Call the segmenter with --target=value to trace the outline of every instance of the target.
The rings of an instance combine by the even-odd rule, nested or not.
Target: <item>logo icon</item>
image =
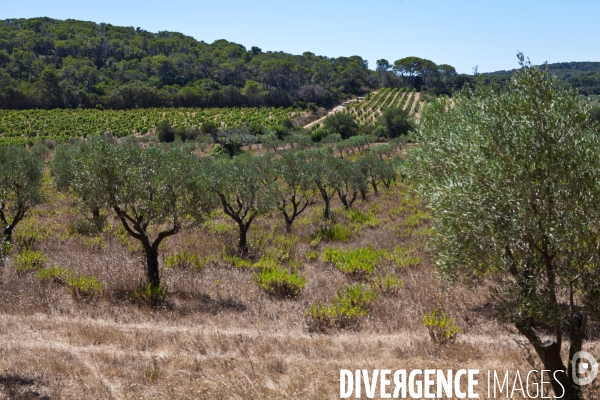
[[[594,381],[594,380],[598,374],[598,364],[595,358],[591,354],[581,351],[576,353],[571,361],[572,373],[574,383],[580,386],[587,385]],[[587,373],[588,371],[590,372],[588,376],[583,378],[578,377]],[[584,360],[578,363],[579,358],[580,359]]]

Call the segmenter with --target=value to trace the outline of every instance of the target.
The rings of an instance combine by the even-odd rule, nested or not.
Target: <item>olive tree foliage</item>
[[[367,179],[359,163],[354,162],[344,159],[332,158],[328,163],[328,167],[332,169],[329,174],[331,180],[331,184],[335,189],[341,202],[346,210],[352,207],[359,194],[362,194],[362,198],[366,199],[367,183]]]
[[[74,145],[63,157],[68,157],[71,166],[70,177],[72,190],[85,202],[89,202],[112,210],[130,236],[139,241],[142,245],[146,260],[146,272],[148,283],[156,287],[160,286],[159,264],[158,257],[160,244],[166,238],[197,222],[212,207],[211,198],[206,191],[206,177],[196,157],[182,147],[171,147],[167,150],[159,147],[144,148],[134,145],[123,146],[110,139],[102,138],[96,138]],[[56,163],[65,163],[60,158],[62,153],[56,153]]]
[[[559,397],[565,387],[565,399],[581,399],[580,388],[573,383],[573,370],[567,361],[581,349],[586,322],[589,318],[598,317],[589,300],[600,293],[600,208],[600,133],[589,129],[588,110],[575,91],[562,89],[554,77],[549,76],[547,69],[534,68],[519,55],[521,67],[504,90],[497,92],[479,82],[474,92],[464,90],[454,96],[454,107],[448,99],[439,99],[428,106],[423,115],[417,134],[418,146],[411,149],[406,165],[407,174],[414,178],[434,218],[432,243],[437,266],[445,278],[454,283],[485,282],[490,285],[492,300],[498,304],[504,321],[514,326],[529,342],[547,369],[552,371],[554,394]],[[563,327],[568,327],[569,359],[563,358],[560,351],[563,340]],[[543,340],[540,326],[553,332],[550,340]]]
[[[256,137],[250,134],[245,127],[239,127],[237,128],[227,128],[219,130],[212,130],[211,135],[215,143],[223,147],[226,151],[230,158],[232,158],[241,152],[241,147],[255,143],[257,141]]]
[[[307,207],[315,203],[315,188],[313,184],[313,175],[311,166],[308,162],[306,155],[302,152],[285,152],[281,158],[272,161],[274,176],[278,178],[275,183],[275,187],[277,194],[276,208],[283,214],[285,220],[287,232],[291,232],[293,223],[298,216],[307,209]]]
[[[10,147],[0,147],[0,222],[2,226],[2,235],[0,239],[0,265],[4,264],[6,245],[10,244],[13,232],[18,223],[23,220],[28,210],[42,201],[41,186],[42,182],[43,162],[39,157],[29,152],[23,147],[12,146]]]
[[[239,235],[238,248],[241,253],[249,253],[247,236],[251,223],[259,216],[272,211],[276,200],[276,193],[273,180],[265,179],[261,157],[254,157],[246,155],[242,155],[229,159],[217,159],[206,166],[209,178],[208,190],[216,195],[224,213],[235,221],[239,229]]]
[[[338,182],[339,178],[337,164],[338,159],[332,156],[332,149],[327,147],[305,151],[309,161],[309,167],[312,172],[312,181],[321,196],[324,204],[323,219],[327,220],[331,219],[331,201],[337,192]]]
[[[53,160],[50,164],[50,171],[55,186],[58,191],[64,192],[69,190],[73,181],[73,175],[74,171],[72,154],[74,154],[70,145],[66,144],[60,144],[55,148]],[[100,199],[92,198],[85,198],[78,202],[78,207],[81,211],[90,212],[92,216],[91,221],[96,231],[100,231],[102,229],[104,222],[101,217],[100,213],[101,203]],[[83,152],[90,150],[89,148],[79,148],[78,151]],[[80,158],[82,155],[80,152]]]
[[[371,186],[376,196],[379,192],[379,185],[382,184],[388,189],[396,178],[397,174],[392,162],[383,160],[374,152],[369,152],[357,161],[365,177],[367,184]]]

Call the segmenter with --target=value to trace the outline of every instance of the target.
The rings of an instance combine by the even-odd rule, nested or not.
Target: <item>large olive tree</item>
[[[91,140],[74,145],[69,154],[71,168],[70,177],[72,189],[84,202],[89,201],[112,210],[129,235],[141,243],[144,251],[147,267],[146,271],[148,282],[156,287],[160,286],[158,254],[159,246],[164,239],[181,231],[187,224],[191,224],[202,216],[211,206],[211,199],[206,190],[206,181],[198,160],[186,148],[174,147],[167,149],[152,147],[146,149],[135,145],[121,145],[110,139],[96,138]]]
[[[442,275],[453,282],[484,282],[490,286],[492,298],[500,308],[504,322],[512,324],[529,342],[547,369],[552,371],[552,385],[557,397],[566,389],[565,399],[580,399],[581,394],[573,379],[574,372],[568,362],[582,347],[586,320],[594,316],[594,310],[586,300],[597,293],[600,282],[600,133],[588,128],[589,117],[586,106],[575,91],[563,89],[545,68],[532,67],[519,55],[522,68],[515,73],[504,90],[497,92],[479,82],[475,92],[464,90],[456,95],[453,102],[443,99],[433,102],[424,112],[417,135],[418,145],[411,150],[407,165],[409,174],[415,179],[434,217],[434,255]],[[561,357],[562,340],[569,341],[569,359]],[[553,332],[548,341],[540,328]]]

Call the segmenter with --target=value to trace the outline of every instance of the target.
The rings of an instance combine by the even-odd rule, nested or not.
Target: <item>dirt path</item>
[[[345,111],[346,107],[342,105],[339,105],[335,107],[330,111],[329,111],[327,115],[304,126],[304,129],[309,129],[315,125],[323,122],[325,118],[330,115],[335,113]],[[354,102],[358,100],[354,99],[349,101],[350,102]],[[377,92],[372,92],[375,93]]]

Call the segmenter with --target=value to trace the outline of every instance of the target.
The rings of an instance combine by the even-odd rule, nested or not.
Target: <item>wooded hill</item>
[[[369,69],[367,61],[358,56],[330,58],[307,52],[297,55],[280,52],[264,52],[257,46],[249,48],[224,40],[218,40],[210,44],[176,32],[152,33],[139,28],[114,26],[109,24],[45,18],[11,19],[0,21],[0,107],[5,109],[97,107],[119,109],[158,107],[308,106],[329,107],[354,95],[361,95],[380,87],[412,87],[418,90],[423,84],[439,92],[450,93],[453,85],[450,79],[457,75],[453,67],[410,56],[390,64],[387,60],[378,60],[376,71]]]

